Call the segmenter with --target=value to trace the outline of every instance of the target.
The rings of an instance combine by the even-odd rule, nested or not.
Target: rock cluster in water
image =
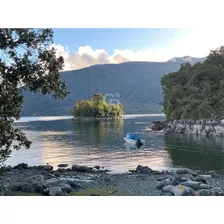
[[[149,128],[153,131],[163,131],[167,133],[173,132],[176,133],[190,134],[201,135],[209,135],[220,136],[224,136],[224,120],[178,120],[175,120],[171,121],[153,121]]]

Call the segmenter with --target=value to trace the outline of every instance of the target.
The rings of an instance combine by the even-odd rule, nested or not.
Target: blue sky
[[[156,52],[165,47],[174,45],[178,39],[181,39],[189,33],[191,29],[54,29],[54,39],[56,44],[60,44],[64,46],[69,47],[72,51],[76,51],[80,46],[84,46],[89,45],[96,49],[102,49],[106,50],[111,55],[115,49],[123,50],[128,49],[135,51],[148,49],[152,50]]]
[[[95,64],[116,63],[120,63],[128,61],[166,61],[174,57],[182,57],[187,55],[194,57],[205,57],[209,54],[210,50],[214,49],[224,44],[224,31],[220,29],[205,28],[189,29],[184,28],[178,29],[157,29],[153,28],[141,29],[84,29],[54,29],[54,45],[59,55],[63,56],[65,60],[65,70],[77,69],[90,66]]]

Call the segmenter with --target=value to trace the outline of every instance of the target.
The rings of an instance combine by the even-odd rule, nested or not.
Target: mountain
[[[206,59],[205,57],[201,58],[197,58],[189,56],[186,56],[182,57],[175,57],[167,61],[167,62],[171,62],[182,63],[180,64],[184,63],[188,63],[193,64],[197,62],[202,62],[206,60]]]
[[[185,57],[182,59],[176,57],[176,61],[172,59],[166,62],[129,62],[118,64],[108,64],[96,65],[78,70],[62,72],[62,78],[66,83],[70,92],[70,93],[64,101],[54,99],[50,96],[43,96],[39,94],[35,95],[34,93],[26,92],[23,93],[24,97],[24,107],[22,112],[22,116],[65,115],[71,115],[72,108],[77,100],[86,99],[90,98],[95,93],[101,93],[106,96],[107,100],[119,100],[124,106],[125,113],[161,113],[162,109],[160,104],[162,100],[162,91],[160,83],[160,80],[163,75],[168,73],[177,71],[180,67],[180,63],[187,62]],[[197,58],[190,58],[196,63]]]

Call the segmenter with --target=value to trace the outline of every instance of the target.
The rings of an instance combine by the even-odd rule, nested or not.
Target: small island
[[[123,105],[120,103],[115,104],[111,104],[105,101],[104,96],[100,93],[95,93],[91,99],[77,101],[74,107],[73,111],[73,115],[74,119],[81,120],[117,120],[122,119],[123,111]]]

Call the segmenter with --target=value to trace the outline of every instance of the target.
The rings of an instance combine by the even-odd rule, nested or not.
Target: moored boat
[[[145,140],[140,138],[140,135],[136,133],[127,133],[126,137],[124,137],[125,142],[130,144],[134,144],[141,145],[145,144]]]

